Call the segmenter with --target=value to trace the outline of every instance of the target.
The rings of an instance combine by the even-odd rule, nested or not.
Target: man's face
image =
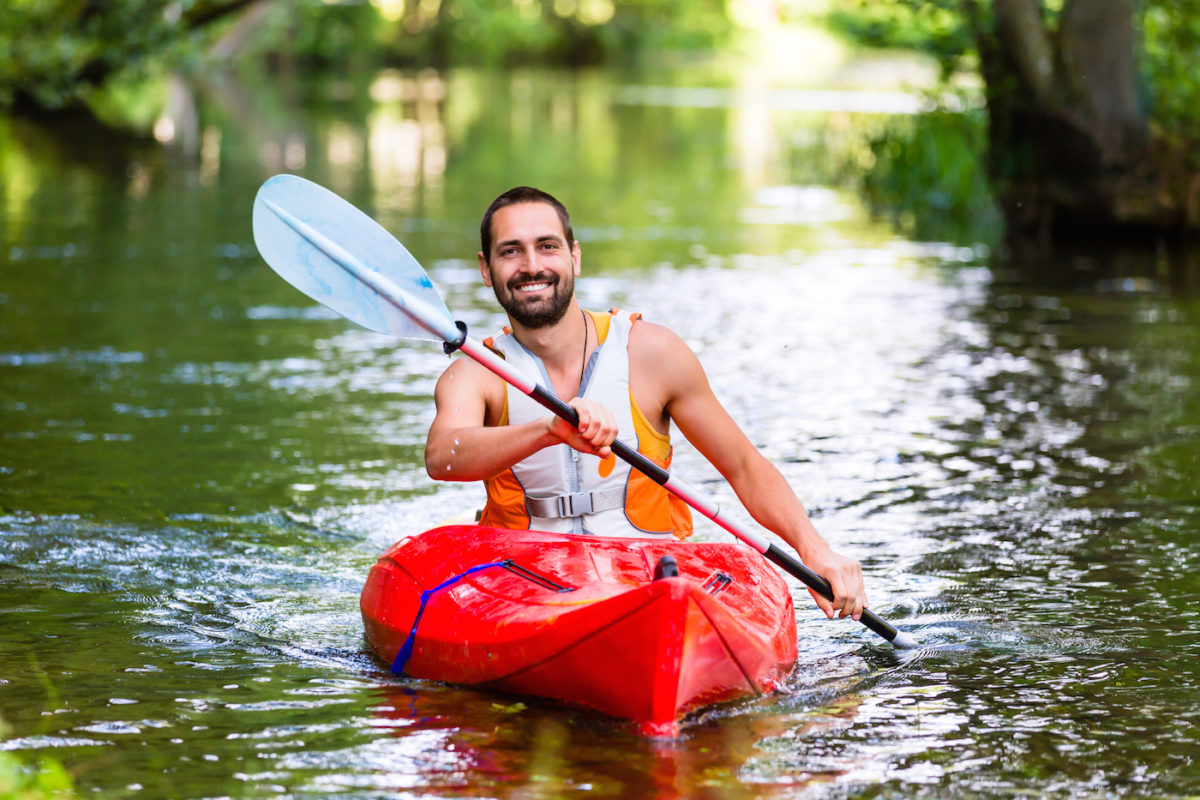
[[[574,278],[580,272],[580,252],[578,243],[568,246],[561,222],[553,206],[535,202],[510,205],[497,210],[492,218],[492,248],[489,262],[483,253],[478,254],[480,269],[485,285],[492,287],[500,304],[516,322],[528,328],[541,328],[558,322],[566,312],[573,294]]]

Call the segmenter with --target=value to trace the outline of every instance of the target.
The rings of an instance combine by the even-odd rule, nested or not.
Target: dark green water
[[[827,181],[844,147],[878,115],[812,110],[831,97],[788,90],[690,91],[647,76],[454,73],[438,76],[394,75],[253,93],[229,81],[198,93],[196,130],[181,125],[169,147],[108,136],[91,127],[0,118],[0,715],[10,728],[0,746],[29,764],[49,755],[67,766],[81,795],[111,797],[764,797],[1195,796],[1200,794],[1200,544],[1196,543],[1200,402],[1200,307],[1192,295],[1149,278],[1096,277],[1073,288],[1028,288],[985,249],[909,240]],[[250,236],[250,201],[263,179],[295,170],[340,192],[392,229],[427,267],[457,313],[480,333],[502,322],[474,270],[477,218],[490,198],[517,182],[547,187],[571,206],[585,253],[580,293],[589,307],[629,307],[676,328],[702,356],[719,396],[799,490],[827,537],[865,563],[874,609],[920,637],[926,648],[902,658],[855,625],[824,622],[797,587],[801,660],[783,693],[692,718],[679,742],[646,743],[618,724],[587,714],[393,677],[365,652],[356,601],[369,564],[391,542],[479,502],[477,487],[433,486],[419,464],[435,378],[447,361],[438,350],[365,333],[314,307],[259,262]],[[682,450],[676,470],[732,507],[734,498],[693,451]]]

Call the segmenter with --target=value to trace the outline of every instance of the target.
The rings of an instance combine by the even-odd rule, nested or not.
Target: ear
[[[482,251],[477,254],[478,263],[483,282],[486,287],[492,287],[491,269]]]
[[[573,273],[576,277],[580,276],[582,263],[581,248],[578,240],[574,240],[572,247],[572,260],[574,265],[573,269]]]

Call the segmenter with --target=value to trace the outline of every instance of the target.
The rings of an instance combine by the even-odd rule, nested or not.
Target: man
[[[483,217],[478,261],[482,278],[508,313],[511,328],[489,345],[569,401],[580,417],[575,429],[470,359],[457,359],[439,379],[435,393],[437,412],[426,442],[426,469],[435,480],[484,481],[489,496],[481,520],[482,524],[616,536],[688,535],[691,531],[691,516],[681,502],[613,458],[610,445],[619,436],[660,465],[669,465],[671,422],[716,467],[757,522],[782,537],[810,568],[830,581],[835,596],[832,602],[812,592],[815,601],[826,615],[858,619],[867,605],[860,563],[835,553],[814,528],[803,506],[777,469],[760,454],[718,401],[694,352],[671,330],[622,314],[597,314],[580,309],[572,289],[581,268],[581,248],[573,236],[568,212],[555,198],[534,188],[517,187],[496,198]]]

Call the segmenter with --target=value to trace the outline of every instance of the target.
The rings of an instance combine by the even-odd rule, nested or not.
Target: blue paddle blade
[[[256,195],[253,211],[253,235],[260,254],[272,269],[303,293],[367,329],[400,337],[455,342],[461,335],[441,297],[420,265],[404,246],[375,221],[333,192],[298,176],[283,174],[267,179]]]

